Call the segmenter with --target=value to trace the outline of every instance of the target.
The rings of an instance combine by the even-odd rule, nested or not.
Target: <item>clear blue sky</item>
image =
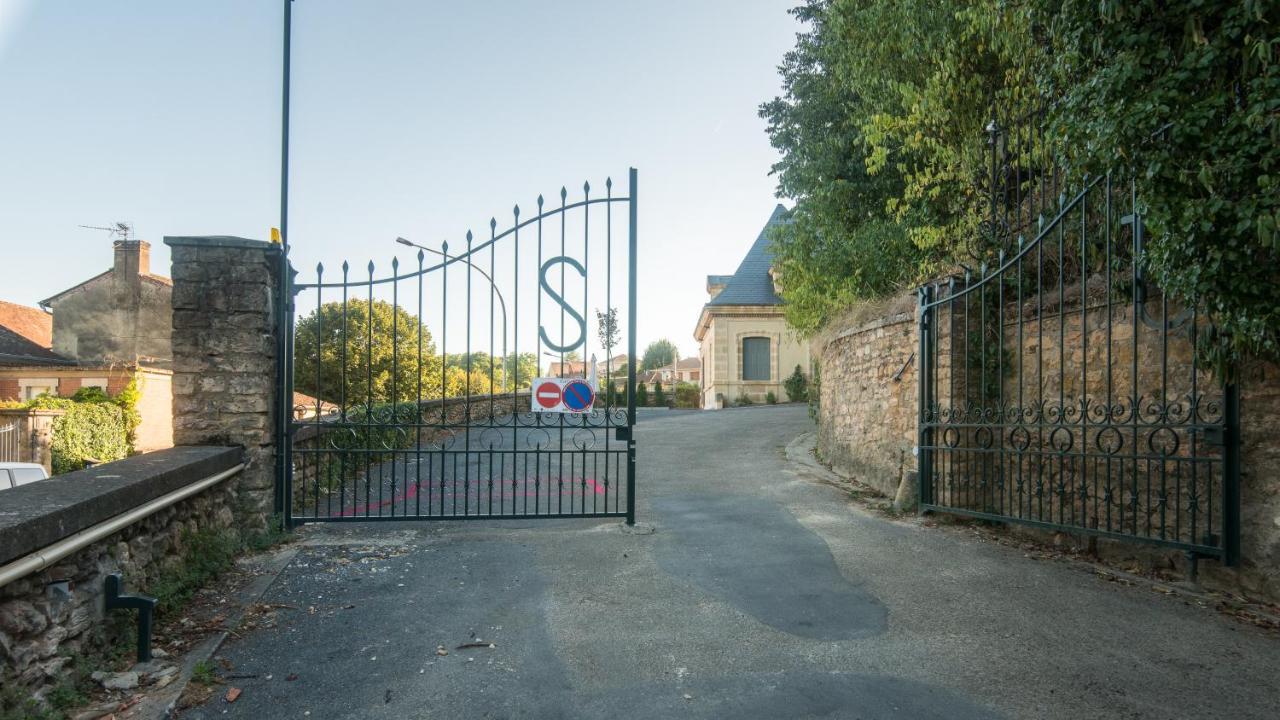
[[[397,234],[433,244],[484,228],[489,217],[587,180],[600,189],[607,174],[624,183],[628,165],[641,170],[639,343],[666,336],[686,355],[697,353],[691,333],[704,296],[705,274],[732,272],[776,203],[769,168],[775,158],[755,109],[779,90],[776,66],[799,28],[785,11],[795,0],[681,0],[633,2],[470,2],[299,0],[295,1],[291,231],[296,266],[390,259]],[[164,235],[225,234],[265,239],[278,217],[281,3],[270,0],[39,0],[0,0],[0,226],[4,231],[0,298],[31,305],[110,266],[110,245],[105,233],[76,227],[132,220],[140,238],[153,242],[153,271],[168,274]]]

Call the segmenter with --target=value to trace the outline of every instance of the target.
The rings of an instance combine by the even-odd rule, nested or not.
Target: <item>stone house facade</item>
[[[783,383],[798,364],[807,375],[810,367],[810,347],[787,327],[781,299],[776,286],[768,236],[771,228],[787,221],[787,210],[779,203],[751,246],[733,275],[711,275],[707,277],[708,302],[702,308],[693,336],[700,344],[699,354],[704,408],[715,409],[737,404],[743,398],[762,403],[770,392],[781,401],[786,399]]]

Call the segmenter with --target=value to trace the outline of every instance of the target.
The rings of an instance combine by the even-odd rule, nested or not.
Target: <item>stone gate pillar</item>
[[[164,241],[171,249],[173,288],[173,421],[175,445],[242,445],[247,466],[236,482],[237,518],[242,528],[264,528],[273,512],[277,341],[277,321],[275,301],[282,258],[280,245],[237,237],[206,236],[202,237],[166,237]]]

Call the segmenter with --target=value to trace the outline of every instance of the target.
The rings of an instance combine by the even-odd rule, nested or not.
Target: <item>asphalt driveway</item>
[[[232,705],[216,697],[186,718],[1201,718],[1273,718],[1280,703],[1280,640],[1265,632],[1145,589],[1106,583],[1066,566],[1027,559],[1015,549],[875,517],[786,461],[786,443],[812,428],[803,407],[781,406],[653,416],[638,425],[640,520],[656,528],[652,534],[624,533],[616,521],[537,521],[311,526],[302,531],[307,544],[267,594],[275,612],[220,652],[243,695]]]

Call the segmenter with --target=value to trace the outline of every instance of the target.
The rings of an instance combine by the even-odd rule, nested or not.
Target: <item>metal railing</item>
[[[22,425],[19,421],[0,422],[0,462],[20,462],[20,436]]]
[[[1145,270],[1145,231],[1135,183],[1104,177],[1086,178],[1073,198],[1049,198],[1047,193],[1007,193],[1008,182],[1057,188],[1058,171],[1035,173],[998,160],[1002,132],[1015,137],[1036,137],[1034,133],[999,129],[992,123],[992,232],[1012,231],[1012,251],[1000,251],[992,267],[984,266],[920,288],[919,489],[921,509],[1168,546],[1233,564],[1239,557],[1239,398],[1237,389],[1200,361],[1196,345],[1211,329],[1206,315],[1197,305],[1182,306],[1152,283]]]

